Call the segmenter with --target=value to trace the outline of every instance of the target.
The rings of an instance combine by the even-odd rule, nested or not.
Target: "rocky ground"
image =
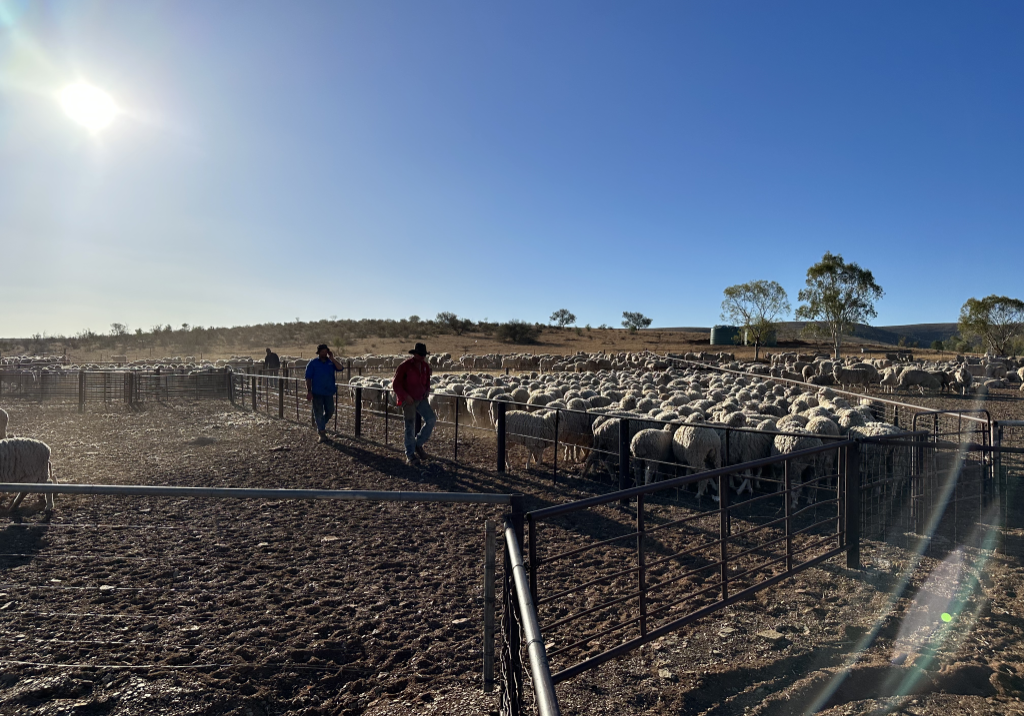
[[[483,714],[498,709],[496,698],[481,691],[484,521],[501,519],[503,507],[475,505],[60,496],[49,523],[34,497],[0,534],[0,713],[195,714]],[[1004,531],[1006,554],[993,552],[985,525],[962,543],[920,557],[912,550],[879,542],[864,545],[862,569],[847,569],[841,556],[557,687],[564,714],[693,714],[888,713],[927,714],[1024,713],[1023,521],[1017,504]],[[62,482],[243,487],[523,492],[527,509],[565,502],[610,489],[565,472],[553,483],[549,467],[505,475],[493,472],[493,449],[487,435],[462,432],[459,465],[438,458],[419,470],[404,465],[394,447],[396,425],[390,423],[388,448],[379,422],[356,440],[344,415],[332,443],[317,445],[313,428],[210,401],[76,412],[55,406],[4,405],[12,415],[11,432],[45,440],[53,447],[55,476]],[[619,507],[600,514],[608,535],[633,523],[632,509]],[[1011,418],[1021,403],[1009,393],[991,402]],[[451,435],[442,430],[435,451],[448,454]]]

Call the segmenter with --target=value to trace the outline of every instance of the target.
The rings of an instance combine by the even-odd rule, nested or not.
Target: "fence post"
[[[84,370],[80,370],[78,378],[78,410],[80,413],[84,411],[84,407],[86,394],[85,390],[86,384],[86,374]]]
[[[620,418],[619,425],[619,490],[624,490],[629,488],[629,482],[630,452],[629,420],[626,418]],[[629,504],[629,499],[620,499],[620,504]]]
[[[639,608],[640,622],[640,630],[642,638],[647,635],[646,567],[644,545],[645,530],[644,515],[644,494],[640,493],[637,497],[636,524],[637,536],[636,540],[638,567]]]
[[[284,407],[285,385],[285,381],[280,377],[275,378],[278,389],[278,417],[282,420],[284,417]]]
[[[497,439],[497,472],[502,473],[506,472],[506,405],[504,401],[497,402],[497,419],[496,423]]]
[[[847,453],[846,476],[846,518],[847,542],[847,567],[853,569],[860,569],[860,442],[858,441],[850,445]]]
[[[354,433],[355,437],[361,437],[362,398],[362,387],[355,387],[355,404]]]
[[[1001,447],[1002,429],[997,420],[990,423],[990,443],[992,450],[990,455],[991,475],[988,490],[992,498],[998,497],[998,492],[995,488],[1001,472]]]
[[[42,405],[43,401],[44,403],[46,390],[48,373],[45,371],[40,372],[39,387],[39,401]]]
[[[553,472],[553,478],[552,476],[553,483],[557,482],[558,462],[559,435],[560,409],[556,408],[555,413],[554,438]]]
[[[722,600],[728,599],[728,547],[729,525],[728,505],[729,493],[729,481],[727,475],[719,475],[718,480],[719,507],[720,513],[720,575],[722,590]]]
[[[786,552],[786,568],[787,572],[791,572],[793,568],[793,551],[792,506],[790,461],[786,459],[783,464],[784,473],[783,478],[783,491],[785,522]]]
[[[494,687],[494,637],[495,589],[495,524],[493,520],[485,520],[485,556],[484,613],[483,679],[483,691],[487,693],[492,692]]]
[[[255,413],[257,409],[257,378],[255,374],[251,378],[251,390],[252,394],[251,399],[252,409]]]
[[[461,402],[464,399],[460,396],[456,396],[455,399],[454,442],[454,454],[453,459],[456,463],[458,460],[458,449],[459,427],[459,414],[461,411]]]

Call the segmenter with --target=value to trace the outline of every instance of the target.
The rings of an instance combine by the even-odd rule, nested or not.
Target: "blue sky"
[[[330,317],[398,317],[452,311],[472,319],[545,321],[554,309],[567,307],[584,323],[617,325],[624,310],[644,312],[658,327],[718,323],[723,288],[754,279],[778,280],[795,305],[807,268],[829,250],[870,269],[887,294],[878,305],[877,325],[953,321],[965,299],[995,293],[1024,298],[1024,40],[1024,5],[1019,3],[865,2],[456,2],[58,1],[0,0],[0,336],[106,331],[113,321],[147,329],[155,324],[229,325]],[[55,98],[61,88],[81,79],[110,93],[123,112],[110,127],[93,135],[69,119]]]

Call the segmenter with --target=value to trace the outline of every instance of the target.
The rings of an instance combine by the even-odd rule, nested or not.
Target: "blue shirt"
[[[322,361],[318,357],[310,361],[307,365],[304,378],[311,381],[313,395],[328,396],[336,394],[337,390],[335,379],[335,373],[337,369],[332,360]]]

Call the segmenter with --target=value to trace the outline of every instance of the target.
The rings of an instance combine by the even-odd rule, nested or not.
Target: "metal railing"
[[[503,590],[502,630],[504,636],[501,655],[502,682],[504,686],[501,696],[503,716],[521,716],[530,702],[535,704],[537,716],[558,716],[560,712],[548,663],[545,645],[540,630],[521,549],[523,523],[522,513],[509,515],[504,522],[503,531],[505,548]],[[529,679],[523,668],[522,652],[525,648],[530,666]]]
[[[79,484],[50,484],[0,483],[0,493],[63,494],[251,500],[328,500],[439,503],[464,503],[508,506],[510,511],[504,519],[503,538],[505,564],[502,592],[501,698],[506,716],[518,716],[525,713],[532,693],[537,716],[558,716],[560,712],[547,663],[544,646],[531,598],[520,546],[523,521],[522,494],[502,494],[401,491],[225,488],[203,487]],[[489,692],[495,682],[493,672],[494,635],[493,625],[494,598],[485,603],[483,618],[483,689]],[[486,548],[484,583],[485,594],[494,594],[493,545],[488,539]],[[523,670],[522,650],[527,652],[529,672]]]
[[[633,488],[527,513],[530,586],[550,648],[547,654],[557,669],[551,678],[557,684],[742,599],[859,544],[859,443],[848,440],[825,446]],[[731,478],[749,470],[778,467],[784,489],[733,503],[728,487]],[[610,524],[581,546],[577,542],[581,523],[607,508],[635,499],[634,528]],[[703,509],[675,500],[670,492],[706,480],[718,483],[718,507]],[[813,487],[819,498],[800,505],[801,488]],[[856,568],[860,553],[855,547],[848,552],[848,563]]]
[[[76,406],[80,412],[89,404],[101,403],[105,405],[120,403],[133,406],[148,402],[178,399],[223,399],[227,397],[228,385],[228,372],[222,369],[215,371],[195,371],[187,373],[128,370],[86,370],[70,372],[30,371],[0,371],[0,400],[22,401]]]

